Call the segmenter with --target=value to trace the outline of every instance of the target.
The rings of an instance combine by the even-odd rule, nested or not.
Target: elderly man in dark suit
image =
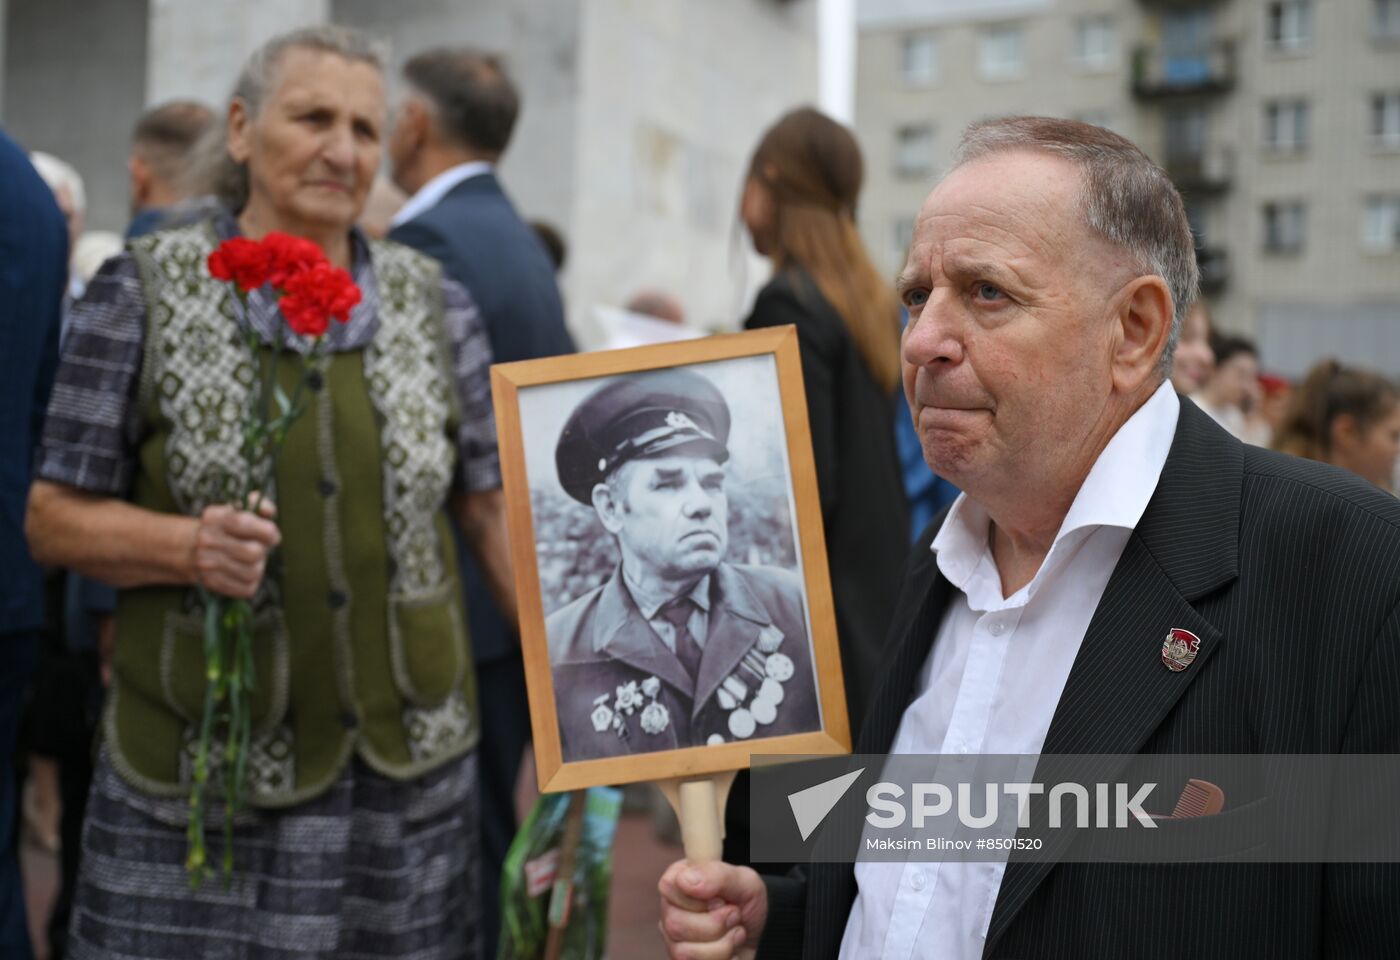
[[[519,94],[496,57],[468,50],[436,49],[412,57],[402,70],[407,92],[398,111],[387,147],[394,181],[411,197],[395,216],[388,237],[440,260],[447,274],[467,288],[482,315],[495,362],[519,361],[574,352],[550,258],[535,233],[520,217],[495,176],[495,166],[508,145],[519,111]],[[530,731],[522,662],[515,625],[503,619],[474,561],[459,536],[459,558],[480,696],[482,736],[479,752],[482,842],[485,861],[483,891],[483,955],[494,955],[499,911],[497,878],[516,828],[514,788]]]
[[[781,568],[727,564],[728,521],[725,469],[731,413],[713,383],[697,373],[675,369],[618,378],[597,389],[570,415],[555,450],[560,483],[573,498],[594,508],[605,529],[618,543],[622,561],[607,582],[552,614],[546,624],[565,762],[718,743],[821,729],[800,580]]]
[[[899,288],[912,317],[903,342],[904,385],[928,465],[965,491],[916,543],[893,620],[889,660],[855,745],[858,753],[958,754],[1328,754],[1400,753],[1400,504],[1341,471],[1241,444],[1170,388],[1170,354],[1198,283],[1190,227],[1171,181],[1131,143],[1099,127],[1042,118],[1011,118],[974,125],[965,136],[955,167],[925,201]],[[1400,864],[1162,864],[1031,861],[1014,857],[1007,863],[814,863],[767,882],[746,868],[678,862],[661,879],[665,931],[673,957],[724,957],[756,945],[760,957],[854,958],[1391,957],[1400,941]],[[1247,844],[1260,797],[1225,797],[1219,857],[1228,860]]]
[[[30,947],[13,834],[15,793],[13,754],[22,699],[37,656],[39,632],[45,617],[40,571],[31,558],[22,530],[34,454],[57,362],[61,307],[67,277],[68,243],[66,226],[53,195],[22,149],[0,130],[0,344],[0,483],[0,619],[0,956],[28,956]]]

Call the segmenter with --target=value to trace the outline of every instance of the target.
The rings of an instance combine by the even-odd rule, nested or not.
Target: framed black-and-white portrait
[[[543,790],[701,775],[748,767],[750,753],[832,753],[849,751],[850,739],[795,330],[789,327],[622,350],[500,365],[491,368],[539,781]]]

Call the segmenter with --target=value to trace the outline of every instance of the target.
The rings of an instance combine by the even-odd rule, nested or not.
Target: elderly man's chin
[[[960,486],[959,479],[974,459],[975,453],[992,429],[992,412],[987,409],[964,409],[924,406],[919,411],[916,421],[916,427],[925,460],[932,471]]]
[[[713,534],[696,534],[681,539],[673,558],[673,565],[681,574],[704,574],[717,567],[723,558],[725,543]]]

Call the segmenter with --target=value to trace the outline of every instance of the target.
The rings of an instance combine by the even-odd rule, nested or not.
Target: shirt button
[[[328,603],[331,609],[335,610],[344,607],[348,601],[348,597],[345,592],[338,590],[331,590],[328,595]]]
[[[991,635],[999,637],[1004,633],[1005,627],[1004,623],[1000,621],[994,621],[989,628]]]
[[[320,494],[325,497],[329,497],[335,494],[336,490],[336,486],[331,480],[323,479],[318,483],[318,489]]]
[[[913,874],[910,882],[912,888],[916,891],[922,891],[926,885],[926,879],[925,875],[921,870]]]
[[[320,372],[313,370],[308,373],[306,377],[306,385],[314,392],[318,392],[324,387],[324,378]]]
[[[347,730],[353,730],[358,727],[359,722],[358,717],[351,711],[344,711],[341,716],[341,720],[343,727]]]

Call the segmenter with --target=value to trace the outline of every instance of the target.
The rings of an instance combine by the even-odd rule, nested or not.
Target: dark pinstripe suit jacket
[[[1178,429],[1158,487],[1116,567],[1081,645],[1044,743],[1045,753],[1400,753],[1400,501],[1340,470],[1240,444],[1184,399]],[[1287,958],[1400,956],[1400,865],[1242,864],[1036,864],[1012,860],[1005,874],[988,933],[986,958]],[[887,752],[952,592],[928,548],[942,516],[921,537],[912,554],[892,628],[889,663],[856,742],[857,753]],[[811,864],[769,884],[770,914],[759,958],[835,958],[857,889],[849,864]],[[1196,662],[1179,674],[1163,668],[1161,642],[1170,627],[1186,627],[1202,639]]]

